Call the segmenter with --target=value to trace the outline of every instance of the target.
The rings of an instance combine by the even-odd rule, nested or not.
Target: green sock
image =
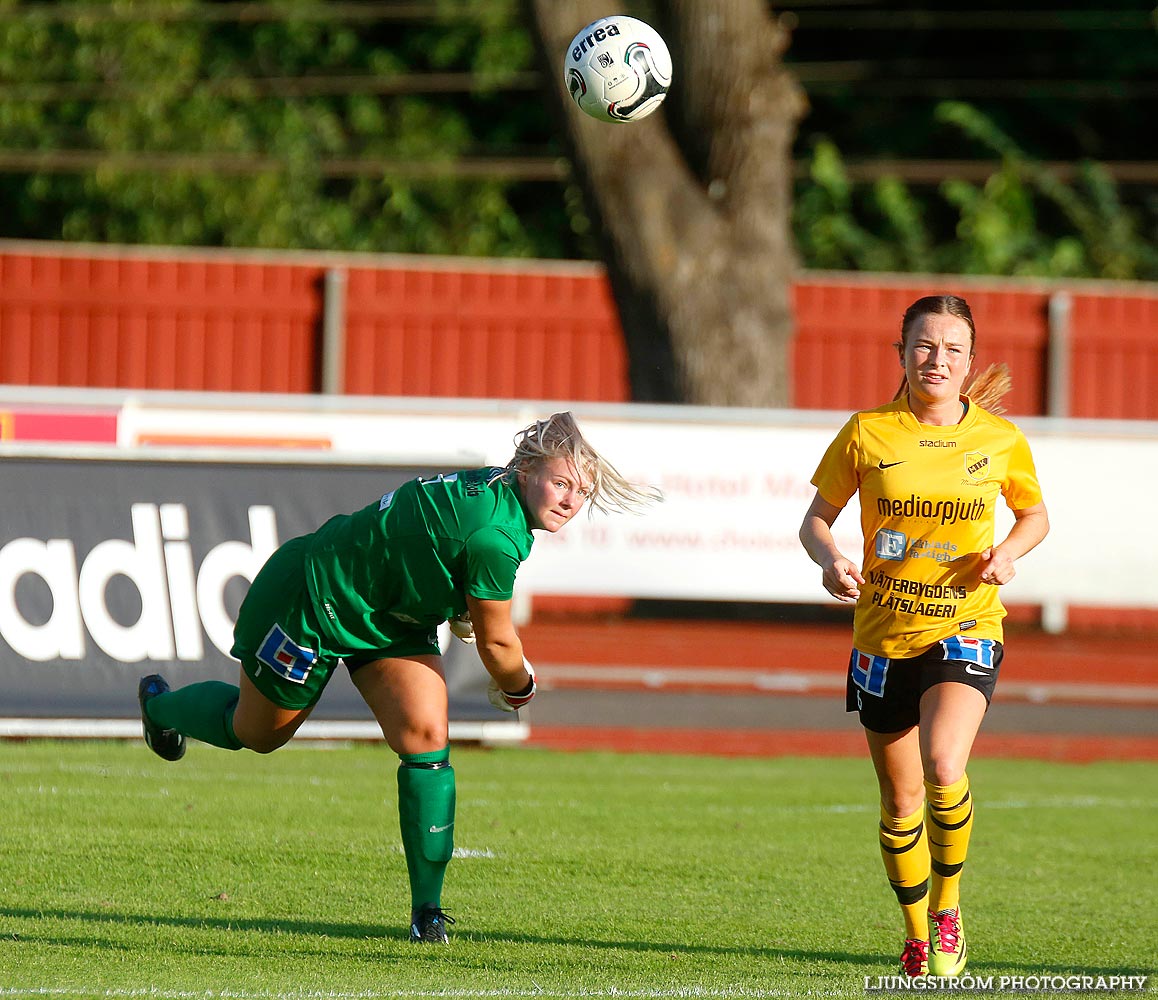
[[[150,720],[165,729],[173,729],[187,736],[223,749],[240,750],[244,746],[234,733],[232,722],[239,696],[239,687],[218,681],[204,681],[159,695],[147,701],[146,710]]]
[[[428,904],[439,906],[446,867],[453,853],[453,832],[455,809],[455,778],[447,746],[441,750],[422,754],[401,754],[398,772],[399,816],[404,851],[408,868],[413,908]]]

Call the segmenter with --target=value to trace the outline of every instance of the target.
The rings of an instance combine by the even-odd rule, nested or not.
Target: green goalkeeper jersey
[[[321,628],[335,652],[386,647],[401,628],[432,628],[465,611],[467,595],[486,600],[510,600],[518,567],[530,554],[533,538],[517,487],[506,481],[501,468],[482,468],[410,481],[357,512],[333,517],[307,538],[305,561],[306,580]]]

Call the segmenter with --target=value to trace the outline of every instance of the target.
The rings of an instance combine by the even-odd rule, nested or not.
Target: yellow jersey
[[[1043,501],[1028,441],[1015,425],[962,397],[968,408],[960,422],[946,427],[920,424],[905,398],[852,415],[828,448],[812,480],[824,500],[841,509],[859,490],[864,544],[862,574],[865,579],[854,614],[854,646],[860,651],[893,658],[916,656],[940,640],[959,633],[1002,641],[1005,612],[996,585],[980,583],[980,553],[994,544],[996,503],[999,492],[1013,511],[1028,508]]]

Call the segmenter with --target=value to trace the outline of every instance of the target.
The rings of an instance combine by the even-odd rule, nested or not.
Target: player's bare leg
[[[384,659],[368,662],[351,673],[355,686],[373,713],[389,746],[398,754],[420,754],[443,749],[448,743],[448,699],[440,656],[417,655],[413,657]]]
[[[259,753],[269,753],[285,745],[295,734],[311,713],[312,706],[300,709],[281,708],[264,696],[242,670],[240,674],[238,702],[232,720],[232,728],[237,737],[245,747]]]
[[[959,780],[964,775],[974,743],[987,709],[986,697],[978,690],[965,684],[948,682],[934,685],[926,691],[921,700],[920,744],[925,780],[931,783],[949,785]]]

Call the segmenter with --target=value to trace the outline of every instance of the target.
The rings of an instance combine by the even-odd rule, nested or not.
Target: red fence
[[[977,370],[992,362],[1005,361],[1014,373],[1013,388],[1005,403],[1010,413],[1041,414],[1046,412],[1045,382],[1049,334],[1047,318],[1049,292],[953,280],[919,283],[911,278],[818,276],[805,275],[795,285],[794,294],[797,328],[794,355],[795,404],[800,407],[849,411],[874,406],[894,395],[903,374],[894,344],[899,340],[900,320],[907,306],[922,295],[949,292],[966,296],[977,327]],[[1158,353],[1158,323],[1153,330],[1153,348]]]
[[[211,251],[175,251],[0,242],[0,384],[299,393],[318,392],[323,384],[326,271],[335,269],[346,277],[343,307],[344,358],[338,381],[349,394],[623,401],[630,399],[624,339],[605,276],[597,265]],[[1015,372],[1010,414],[1048,413],[1050,360],[1050,298],[1064,291],[1072,301],[1062,383],[1071,416],[1158,420],[1158,287],[1138,284],[1021,282],[1001,280],[803,273],[795,283],[794,403],[797,407],[846,411],[875,404],[893,393],[902,373],[892,346],[904,308],[918,295],[951,290],[969,298],[978,325],[978,364],[1004,359]]]
[[[355,394],[628,401],[626,353],[615,307],[601,273],[586,266],[578,271],[447,270],[424,268],[419,257],[408,268],[351,267],[347,283],[345,391]]]
[[[311,392],[316,383],[319,292],[316,266],[264,265],[204,257],[147,258],[142,255],[69,251],[56,255],[43,249],[31,252],[0,251],[0,382],[11,384],[225,391]]]

